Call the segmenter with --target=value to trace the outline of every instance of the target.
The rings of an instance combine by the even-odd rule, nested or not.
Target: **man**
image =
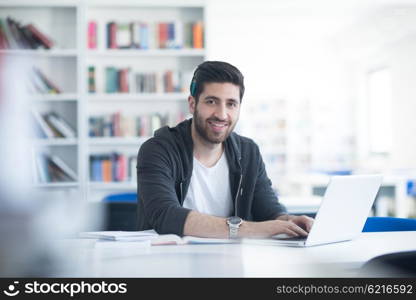
[[[198,66],[192,79],[188,104],[194,118],[181,122],[174,128],[164,127],[156,131],[154,136],[142,145],[138,155],[138,216],[139,230],[154,228],[159,233],[221,238],[258,237],[268,237],[278,234],[286,234],[290,236],[306,236],[312,225],[312,219],[305,216],[293,216],[287,215],[284,207],[279,203],[269,180],[257,145],[250,139],[241,136],[233,132],[239,117],[244,90],[243,76],[237,68],[225,62],[207,61]]]

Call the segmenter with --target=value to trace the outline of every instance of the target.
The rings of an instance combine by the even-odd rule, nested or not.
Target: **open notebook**
[[[171,245],[194,244],[224,244],[237,243],[237,240],[225,239],[208,238],[204,238],[189,236],[181,237],[177,235],[173,234],[159,234],[153,230],[147,230],[145,231],[108,231],[86,232],[81,232],[79,235],[80,238],[84,238],[104,240],[113,241],[123,242],[127,242],[150,241],[151,245]]]

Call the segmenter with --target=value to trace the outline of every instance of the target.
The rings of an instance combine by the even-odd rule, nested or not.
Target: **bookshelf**
[[[111,146],[118,145],[130,145],[135,146],[139,145],[143,143],[148,139],[151,137],[126,138],[128,137],[91,137],[93,138],[89,138],[89,144],[92,145],[107,145]]]
[[[70,145],[74,146],[78,144],[78,140],[77,139],[69,138],[50,138],[48,139],[37,139],[33,140],[34,147],[35,146],[39,146],[37,147],[46,146],[61,146]]]
[[[0,50],[0,54],[15,55],[22,55],[26,57],[31,57],[35,58],[44,57],[76,57],[77,55],[77,50],[70,49],[54,50],[36,50],[16,49],[12,49],[8,50]]]
[[[119,50],[88,50],[87,54],[91,57],[134,57],[132,58],[139,57],[145,57],[149,56],[156,57],[200,57],[205,55],[205,51],[198,49],[179,49],[181,50],[173,49],[152,49],[148,50],[126,49]]]
[[[152,134],[145,131],[138,135],[124,134],[120,136],[90,136],[90,117],[104,117],[118,113],[129,118],[135,119],[159,114],[168,125],[174,125],[187,115],[188,86],[194,68],[205,59],[205,27],[205,1],[201,0],[184,1],[176,0],[149,1],[145,0],[122,0],[117,2],[104,0],[39,0],[35,2],[24,0],[9,1],[0,0],[0,19],[5,20],[10,17],[22,26],[32,24],[42,33],[54,43],[51,48],[24,49],[18,48],[0,49],[0,56],[24,57],[60,89],[58,93],[49,90],[39,91],[39,87],[31,93],[30,106],[42,119],[53,112],[63,119],[75,132],[74,136],[41,135],[33,139],[33,153],[46,153],[51,157],[59,157],[77,176],[75,180],[60,182],[43,182],[38,180],[34,182],[34,187],[55,196],[57,191],[74,193],[80,198],[90,201],[98,201],[108,194],[136,190],[136,179],[130,172],[140,146]],[[109,66],[118,70],[129,69],[129,80],[138,74],[151,74],[164,84],[151,92],[139,91],[133,80],[128,82],[129,87],[128,91],[109,93],[106,89],[106,70]],[[91,157],[108,157],[122,156],[128,161],[127,172],[123,181],[98,182],[92,180]],[[111,22],[116,23],[116,36],[121,32],[126,42],[126,32],[119,31],[121,27],[131,23],[138,28],[148,27],[150,36],[147,48],[108,48],[111,35],[107,31]],[[94,66],[94,83],[96,90],[91,93],[89,67]],[[154,34],[153,43],[151,39],[152,30],[173,29],[176,37],[172,39],[172,31]],[[91,22],[95,23],[95,46],[91,44],[92,31],[90,31]],[[195,44],[190,43],[185,33],[189,34],[189,27]],[[124,39],[120,37],[115,40],[120,46]],[[173,88],[166,88],[170,82],[176,83]],[[163,124],[154,121],[152,125]],[[178,83],[178,76],[183,80]]]
[[[78,100],[80,97],[80,95],[76,94],[66,93],[63,93],[59,94],[52,94],[34,95],[32,98],[33,101],[44,102],[51,102],[70,101],[78,101]]]
[[[152,26],[154,33],[162,23],[182,23],[204,21],[204,1],[121,1],[117,3],[106,1],[89,1],[85,11],[86,29],[93,23],[95,35],[93,47],[87,42],[88,47],[85,52],[85,64],[86,68],[94,66],[94,83],[95,89],[92,93],[85,89],[86,107],[85,117],[103,117],[108,119],[109,114],[119,113],[123,116],[135,119],[157,113],[165,117],[168,125],[173,125],[185,117],[187,110],[188,87],[193,69],[205,59],[205,50],[188,47],[183,43],[183,47],[161,48],[157,40],[152,42]],[[136,179],[132,171],[131,160],[135,158],[140,145],[149,138],[152,132],[145,132],[139,136],[132,137],[128,132],[127,137],[119,136],[102,136],[88,137],[87,163],[89,158],[103,155],[114,154],[124,156],[129,162],[129,173],[123,182],[101,182],[93,181],[92,166],[88,168],[88,197],[93,201],[101,199],[110,192],[136,191]],[[142,45],[147,44],[147,48],[141,48],[142,40],[139,41],[140,47],[124,49],[109,48],[109,27],[112,22],[119,26],[116,34],[120,34],[120,26],[144,26],[149,29],[149,40],[144,40]],[[149,93],[145,89],[139,91],[138,76],[153,76],[158,84],[166,71],[173,72],[182,72],[183,81],[174,89],[166,89],[166,83],[155,88]],[[129,89],[121,92],[120,86],[111,92],[107,91],[108,83],[106,76],[109,68],[114,68],[118,71],[128,69],[129,81]],[[175,27],[175,33],[180,32],[180,27]],[[130,31],[130,39],[135,36]],[[85,40],[89,40],[88,31]],[[135,83],[131,78],[136,79]]]
[[[27,1],[0,1],[0,13],[2,36],[2,41],[7,40],[0,50],[0,55],[4,58],[22,59],[25,63],[25,69],[29,80],[28,101],[33,119],[32,123],[37,130],[32,145],[33,186],[43,191],[70,190],[80,193],[80,162],[81,152],[78,135],[79,131],[80,91],[80,85],[79,70],[81,53],[77,29],[81,23],[80,16],[81,7],[79,1],[39,1],[35,3]],[[46,121],[45,114],[49,114],[48,121],[56,122],[59,116],[58,125],[68,125],[73,131],[70,136],[62,135],[58,138],[58,132],[53,131]],[[64,118],[66,123],[61,123]],[[43,124],[38,123],[39,119]]]
[[[89,95],[89,102],[112,102],[116,101],[118,102],[122,101],[131,102],[153,102],[156,98],[158,102],[169,102],[182,101],[189,96],[185,93],[168,93],[170,94],[162,93],[135,93],[123,94],[119,93],[107,94],[104,93],[100,94]]]

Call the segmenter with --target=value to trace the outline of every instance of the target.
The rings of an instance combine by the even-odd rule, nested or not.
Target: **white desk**
[[[80,277],[242,277],[354,277],[356,274],[354,269],[359,267],[368,260],[378,255],[400,251],[416,250],[416,232],[363,233],[358,239],[352,241],[307,248],[292,248],[280,246],[268,246],[248,244],[200,245],[162,246],[145,247],[134,249],[123,249],[123,243],[116,249],[100,249],[84,247],[87,242],[92,246],[92,241],[80,241],[84,246],[80,248],[75,241],[71,241],[71,247],[65,246],[73,255],[72,270],[67,270],[63,276]]]

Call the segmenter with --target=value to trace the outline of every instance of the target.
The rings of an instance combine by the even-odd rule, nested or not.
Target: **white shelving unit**
[[[80,88],[81,80],[79,70],[80,62],[82,54],[79,39],[78,27],[81,23],[81,3],[77,1],[16,1],[0,1],[0,17],[3,21],[9,16],[23,25],[32,24],[41,32],[54,41],[54,46],[50,49],[0,49],[0,56],[7,57],[23,58],[28,65],[37,67],[63,91],[59,94],[40,94],[30,95],[28,102],[33,109],[39,112],[56,111],[69,122],[79,135]],[[79,136],[75,138],[61,138],[39,139],[33,140],[33,149],[35,153],[46,152],[57,156],[69,166],[78,176],[77,180],[69,182],[53,182],[47,183],[41,182],[33,184],[35,188],[39,188],[46,192],[50,191],[56,195],[57,190],[70,193],[76,193],[77,197],[81,197],[82,193],[80,187],[81,175],[80,163],[81,151]]]
[[[78,100],[80,97],[80,95],[76,94],[64,93],[60,93],[62,94],[56,94],[48,95],[50,94],[40,95],[33,95],[32,100],[35,101],[45,101],[50,102],[69,101],[78,101]]]
[[[89,139],[89,144],[92,145],[106,145],[110,146],[119,145],[129,145],[136,146],[141,144],[145,142],[149,137],[140,137],[136,138],[130,137],[92,137],[90,138]]]
[[[118,102],[122,101],[137,102],[146,102],[155,101],[156,98],[158,102],[164,101],[162,102],[170,102],[179,101],[183,102],[189,95],[185,93],[169,93],[161,94],[163,93],[158,94],[146,93],[119,93],[107,94],[103,93],[101,94],[93,94],[88,97],[90,102],[114,102],[114,101]]]
[[[15,55],[21,55],[27,57],[31,57],[35,58],[40,57],[76,57],[78,53],[76,49],[72,49],[52,50],[41,50],[43,49],[38,50],[14,49],[12,50],[0,50],[0,54]]]
[[[136,156],[140,146],[149,136],[135,137],[89,137],[89,117],[119,112],[123,115],[169,114],[169,117],[187,113],[187,91],[170,93],[115,93],[109,94],[97,89],[96,93],[88,93],[88,66],[96,66],[97,86],[104,83],[104,70],[106,66],[127,67],[144,72],[162,72],[167,70],[192,72],[205,58],[205,49],[106,49],[106,22],[127,23],[135,21],[154,23],[161,22],[191,22],[202,21],[205,26],[205,0],[182,1],[178,0],[149,1],[145,0],[124,0],[118,1],[96,0],[39,0],[35,1],[19,0],[14,1],[0,0],[0,18],[12,17],[23,25],[31,23],[55,42],[52,49],[27,50],[23,49],[0,49],[0,56],[16,56],[28,58],[31,63],[41,69],[63,92],[58,94],[41,94],[31,95],[31,106],[42,113],[54,110],[76,129],[77,134],[76,138],[63,138],[33,139],[34,151],[44,150],[59,157],[77,173],[79,179],[74,182],[37,183],[33,186],[54,195],[61,190],[76,195],[85,200],[98,201],[108,194],[136,190],[136,182],[130,178],[124,182],[98,182],[90,181],[90,155],[99,154],[121,153],[129,157]],[[88,23],[91,19],[97,22],[97,49],[88,49]],[[178,121],[171,117],[170,126]]]
[[[205,51],[198,49],[182,49],[178,50],[174,49],[151,49],[147,50],[127,49],[121,49],[119,50],[88,50],[87,55],[91,57],[111,57],[115,58],[120,57],[133,57],[131,58],[140,57],[150,57],[148,56],[157,57],[200,57],[205,55]]]
[[[74,146],[78,144],[78,139],[72,138],[51,138],[47,139],[35,139],[33,142],[34,145],[39,147],[40,146],[59,146],[74,145]]]
[[[182,111],[186,115],[188,91],[171,93],[104,93],[105,78],[103,78],[105,68],[110,66],[118,68],[123,68],[127,67],[134,71],[147,72],[162,72],[167,70],[192,72],[195,67],[205,59],[205,49],[106,49],[106,23],[111,22],[121,23],[138,22],[168,22],[181,21],[185,22],[196,21],[204,21],[204,1],[117,1],[88,1],[86,8],[86,22],[93,20],[97,25],[97,49],[85,49],[85,70],[89,66],[94,66],[96,71],[96,78],[97,92],[92,94],[86,93],[86,112],[83,116],[106,114],[119,112],[123,115],[134,115],[138,116],[155,113],[163,114]],[[128,137],[94,137],[88,138],[88,150],[86,155],[98,154],[115,152],[124,154],[128,157],[136,157],[141,144],[150,137],[145,136],[136,138]],[[112,182],[108,183],[88,182],[88,198],[93,201],[100,200],[108,193],[115,192],[136,191],[136,178],[131,178],[125,182]],[[177,120],[171,120],[169,125],[175,125]]]

